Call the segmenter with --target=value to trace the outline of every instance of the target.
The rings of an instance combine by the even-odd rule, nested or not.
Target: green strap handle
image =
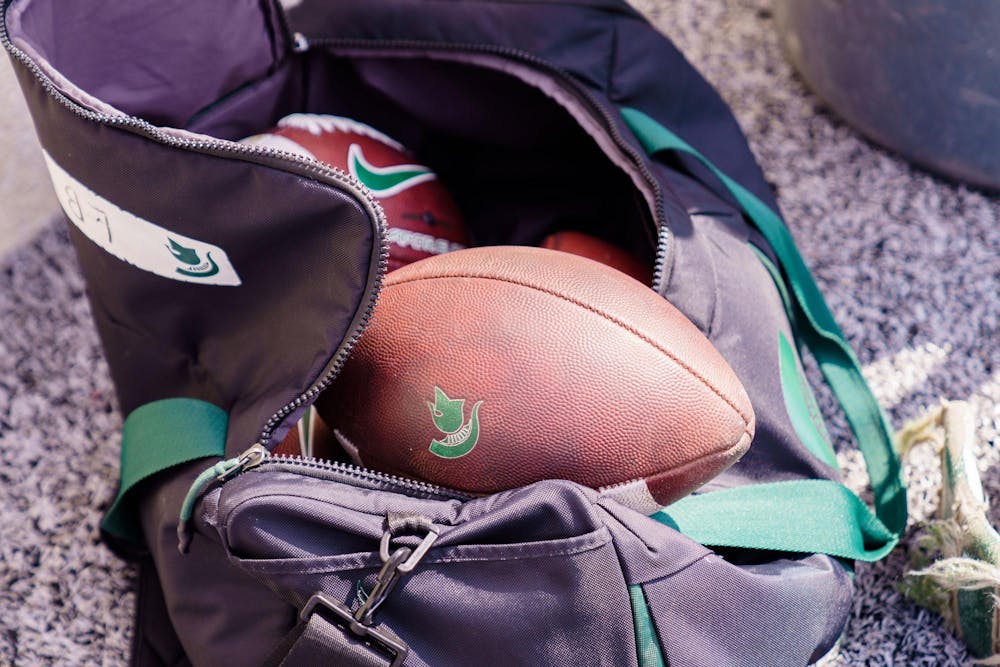
[[[885,557],[898,542],[898,536],[890,531],[853,492],[843,485],[829,480],[812,479],[748,485],[684,498],[652,517],[704,545],[802,553],[821,553],[853,560],[872,562]]]
[[[802,491],[801,482],[767,484],[693,496],[670,507],[669,516],[661,516],[665,523],[675,523],[701,536],[703,543],[719,546],[741,546],[779,550],[829,553],[859,560],[877,560],[892,548],[905,528],[907,517],[906,496],[889,422],[863,377],[857,359],[843,336],[813,278],[797,250],[793,238],[778,214],[671,131],[637,109],[623,108],[622,116],[649,155],[668,150],[689,155],[703,163],[733,196],[774,251],[791,289],[797,333],[813,354],[833,392],[841,404],[866,463],[874,496],[876,516],[872,516],[868,508],[843,486],[831,481],[810,480],[809,493],[799,498],[793,494]],[[812,539],[803,539],[803,534],[778,508],[789,511],[788,517],[824,517],[820,525],[810,521]],[[851,528],[850,539],[835,538],[831,519]],[[738,526],[752,512],[756,514],[754,536]]]
[[[130,413],[123,424],[121,447],[121,477],[118,495],[102,522],[101,527],[105,533],[125,542],[137,544],[143,540],[134,502],[130,500],[130,492],[137,484],[157,473],[179,464],[203,458],[224,456],[229,415],[221,408],[201,400],[186,398],[172,398],[155,401],[141,406]]]

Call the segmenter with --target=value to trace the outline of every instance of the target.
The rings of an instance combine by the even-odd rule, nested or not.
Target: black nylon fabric
[[[136,597],[136,607],[135,626],[132,642],[132,656],[135,663],[154,667],[191,667],[189,662],[171,624],[162,622],[168,615],[162,587],[156,572],[155,564],[147,557],[138,562],[138,589]]]
[[[695,146],[717,166],[777,211],[774,195],[764,179],[731,112],[719,96],[674,46],[623,1],[578,2],[496,2],[489,0],[450,2],[414,0],[379,1],[350,0],[334,3],[304,2],[287,11],[288,28],[315,40],[354,40],[378,44],[393,40],[460,45],[487,45],[526,52],[567,72],[617,106],[634,107],[656,119]]]
[[[91,0],[87,2],[55,3],[27,1],[16,3],[11,21],[21,31],[30,34],[39,54],[71,81],[107,104],[156,124],[180,127],[197,110],[247,82],[269,74],[286,50],[283,31],[277,29],[280,16],[274,4],[265,0],[242,0],[226,3],[184,0]],[[211,40],[196,31],[198,25],[211,32]]]
[[[241,287],[203,286],[164,279],[117,259],[85,237],[73,223],[69,226],[81,268],[88,279],[88,297],[102,339],[123,415],[152,400],[177,396],[199,397],[230,412],[229,450],[235,454],[252,444],[270,415],[302,393],[303,383],[319,377],[357,314],[370,272],[377,268],[374,222],[359,202],[335,185],[256,163],[181,150],[133,132],[90,122],[45,95],[36,78],[14,61],[29,100],[40,142],[52,159],[90,189],[125,210],[175,232],[216,244],[226,250],[244,283]],[[301,304],[310,304],[325,322],[307,331],[287,325],[298,318]]]
[[[163,606],[166,616],[147,616],[144,623],[136,628],[137,634],[159,644],[164,644],[165,625],[175,633],[187,659],[194,666],[226,665],[230,667],[259,665],[279,640],[294,624],[298,609],[276,594],[260,579],[232,565],[225,553],[207,540],[197,539],[192,542],[190,552],[183,556],[178,552],[177,523],[178,509],[193,480],[209,463],[197,460],[153,479],[142,488],[141,510],[145,544],[154,562],[163,591]],[[133,655],[134,665],[156,665],[143,655]]]
[[[772,207],[775,202],[732,116],[717,95],[673,47],[623,2],[419,2],[412,0],[305,2],[290,11],[287,25],[307,37],[309,50],[293,54],[276,4],[241,0],[232,5],[246,41],[218,50],[213,24],[223,3],[178,3],[156,26],[123,34],[113,48],[73,39],[102,34],[141,15],[140,8],[97,2],[63,14],[44,0],[16,0],[24,12],[15,41],[30,43],[85,92],[153,121],[232,139],[262,130],[289,112],[344,113],[386,129],[434,160],[470,216],[481,243],[532,243],[549,231],[579,223],[651,261],[655,250],[649,220],[664,220],[662,292],[705,332],[745,383],[757,415],[757,434],[748,456],[705,489],[781,479],[835,478],[837,473],[804,447],[788,416],[778,362],[778,335],[792,336],[777,290],[749,244],[770,252],[724,194],[714,193],[690,164],[642,161],[662,195],[653,207],[569,113],[591,113],[633,150],[639,146],[617,114],[618,105],[637,107],[683,137]],[[324,372],[356,316],[375,269],[377,230],[371,212],[337,184],[283,160],[252,159],[213,149],[174,146],[149,131],[72,112],[24,63],[14,62],[43,146],[63,169],[116,205],[157,224],[225,248],[245,282],[238,290],[178,283],[142,271],[108,254],[70,225],[123,413],[157,397],[186,396],[215,402],[230,412],[229,455],[246,448],[277,409],[293,400]],[[627,585],[642,585],[665,657],[671,665],[805,664],[832,646],[847,618],[851,585],[842,566],[828,557],[754,553],[717,555],[660,524],[566,484],[475,501],[473,515],[452,503],[434,505],[446,530],[423,571],[402,587],[386,621],[417,649],[409,664],[635,664],[636,650]],[[158,475],[141,489],[143,526],[177,643],[153,613],[137,631],[155,651],[135,654],[136,664],[156,664],[180,645],[192,665],[257,665],[293,626],[297,609],[318,589],[351,601],[359,577],[368,586],[379,559],[371,552],[386,511],[426,510],[433,502],[334,484],[313,475],[262,482],[264,475],[247,475],[223,487],[226,497],[246,492],[245,514],[211,518],[221,507],[218,492],[203,503],[203,520],[189,557],[176,554],[177,511],[202,461]],[[572,178],[546,190],[517,170],[514,154],[492,153],[508,181],[491,190],[461,178],[466,158],[491,144],[547,150],[545,169],[562,161],[582,171],[575,204]],[[511,60],[587,93],[558,103],[525,81],[460,59],[467,51]],[[525,543],[568,543],[574,548],[547,554],[538,569],[508,556]],[[183,34],[186,53],[155,61],[160,34],[169,52]],[[291,483],[295,502],[273,502],[265,492]],[[412,51],[444,49],[459,63],[413,57]],[[114,66],[124,52],[134,60],[121,77]],[[454,123],[435,108],[460,111]],[[421,100],[421,83],[438,94]],[[393,47],[411,54],[394,61]]]
[[[676,574],[643,584],[643,588],[662,642],[667,647],[670,667],[697,667],[703,665],[725,665],[729,667],[759,667],[763,665],[802,665],[816,661],[829,649],[828,636],[840,634],[841,626],[830,621],[850,612],[852,587],[845,571],[828,557],[813,556],[793,561],[777,560],[767,563],[737,567],[712,554]],[[787,619],[795,619],[794,626]]]
[[[327,667],[331,665],[340,665],[354,667],[391,667],[392,657],[368,646],[353,637],[338,626],[327,621],[318,613],[311,617],[296,640],[280,663],[273,663],[278,667]]]
[[[308,110],[360,118],[385,129],[435,167],[442,182],[454,193],[475,245],[513,244],[536,245],[553,230],[570,227],[602,237],[631,250],[641,260],[653,264],[656,243],[649,205],[636,194],[634,184],[569,116],[566,109],[538,89],[507,73],[462,61],[464,53],[435,54],[433,61],[407,52],[392,56],[365,50],[356,55],[334,55],[319,47],[310,60]]]
[[[620,553],[605,523],[605,514],[595,504],[597,493],[567,482],[551,481],[462,503],[451,500],[417,499],[389,491],[366,490],[292,471],[295,465],[278,466],[276,470],[245,475],[207,497],[199,521],[199,540],[219,542],[237,568],[259,578],[299,609],[319,590],[350,607],[355,603],[359,585],[370,591],[381,562],[376,553],[388,511],[425,517],[440,527],[441,535],[416,569],[398,584],[376,618],[412,648],[407,666],[484,665],[637,665],[637,657],[627,584],[619,563]],[[415,547],[422,535],[404,536],[391,545]],[[286,514],[302,520],[287,522],[268,520]],[[322,540],[323,549],[310,552]],[[522,528],[536,525],[533,533]]]
[[[199,538],[219,543],[238,568],[263,580],[293,607],[301,608],[319,590],[348,606],[357,605],[357,588],[371,589],[380,561],[376,553],[387,510],[425,517],[439,527],[441,535],[413,573],[405,576],[376,618],[413,649],[406,665],[631,665],[637,661],[626,586],[641,585],[669,665],[801,666],[820,657],[839,628],[833,620],[850,609],[851,584],[845,571],[827,556],[789,557],[737,566],[657,522],[570,482],[550,481],[466,502],[410,498],[391,491],[359,490],[326,477],[320,480],[291,462],[250,473],[208,495],[199,518]],[[417,535],[394,540],[393,545],[415,547],[421,538]],[[541,527],[533,534],[521,530],[526,523]],[[282,634],[274,632],[270,636],[277,645]]]

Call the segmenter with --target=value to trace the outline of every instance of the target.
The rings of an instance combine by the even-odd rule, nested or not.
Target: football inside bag
[[[73,241],[124,416],[120,489],[101,527],[108,544],[141,563],[133,663],[139,665],[729,665],[803,665],[819,659],[839,638],[851,607],[853,560],[879,560],[893,548],[906,522],[905,495],[886,420],[778,213],[776,203],[727,107],[670,43],[623,1],[418,3],[407,0],[316,2],[148,2],[6,0],[0,30],[31,112]],[[546,479],[480,496],[339,461],[271,454],[337,376],[378,311],[390,251],[384,202],[386,168],[370,151],[358,174],[270,144],[238,141],[268,131],[293,113],[353,119],[403,145],[445,185],[463,219],[462,246],[539,246],[568,231],[613,247],[648,269],[649,292],[670,301],[715,348],[744,387],[755,418],[755,435],[743,458],[691,494],[663,508],[643,485],[627,497],[563,479]],[[836,459],[799,358],[805,348],[813,355],[848,418],[872,477],[873,510],[840,484]],[[476,399],[428,386],[426,420],[465,439]],[[650,399],[639,412],[668,422],[673,404]],[[642,429],[642,424],[620,423],[622,434]]]

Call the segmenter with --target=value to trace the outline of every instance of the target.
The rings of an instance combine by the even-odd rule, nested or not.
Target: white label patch
[[[242,282],[224,250],[217,246],[170,231],[120,208],[83,185],[57,164],[46,152],[44,156],[54,185],[57,198],[69,219],[89,239],[114,256],[138,268],[169,279],[194,283],[228,286],[239,286]]]

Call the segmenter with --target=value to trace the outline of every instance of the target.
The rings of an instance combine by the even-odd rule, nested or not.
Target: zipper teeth
[[[306,157],[276,149],[217,139],[198,140],[179,138],[138,117],[127,114],[114,115],[93,111],[74,101],[54,85],[45,73],[32,59],[9,40],[5,20],[0,23],[0,42],[16,59],[33,73],[48,94],[77,116],[104,124],[135,128],[147,136],[167,145],[188,149],[198,149],[227,156],[238,155],[256,155],[293,161],[308,168],[309,172],[329,177],[354,190],[359,197],[379,208],[374,199],[359,182],[349,174],[326,164]]]
[[[381,240],[377,274],[371,287],[364,313],[347,341],[342,346],[329,369],[317,383],[273,414],[266,422],[258,439],[261,445],[267,446],[276,427],[286,417],[322,391],[334,380],[371,319],[388,263],[388,243],[384,212],[371,193],[351,175],[320,162],[276,149],[252,146],[214,139],[199,141],[178,138],[137,117],[129,115],[114,116],[89,110],[70,99],[56,87],[31,58],[11,43],[7,32],[5,3],[2,8],[4,14],[0,19],[0,43],[39,80],[47,94],[77,116],[105,124],[134,128],[164,144],[189,149],[199,149],[224,156],[253,155],[280,159],[300,165],[312,173],[330,178],[345,186],[368,205],[376,220]],[[653,289],[659,289],[663,280],[668,250],[672,236],[663,218],[663,191],[639,154],[621,135],[611,115],[591,93],[580,85],[567,72],[532,54],[512,48],[493,45],[434,43],[406,40],[385,40],[375,44],[366,40],[325,38],[309,39],[296,40],[297,50],[305,51],[313,44],[350,48],[411,49],[429,49],[458,52],[478,52],[510,57],[544,70],[557,77],[572,92],[583,99],[603,119],[605,126],[615,143],[635,164],[654,193],[656,234],[658,239],[654,271]]]
[[[358,340],[371,319],[387,266],[389,248],[384,211],[371,192],[350,174],[321,162],[281,150],[215,139],[197,140],[178,138],[137,117],[125,114],[119,116],[92,111],[75,102],[55,86],[45,73],[30,57],[11,42],[6,25],[7,2],[0,9],[0,42],[14,58],[28,69],[42,85],[48,95],[78,117],[108,125],[132,128],[161,143],[185,149],[194,149],[225,157],[240,155],[273,158],[296,164],[311,174],[331,179],[364,202],[377,225],[380,244],[377,272],[369,291],[364,313],[333,361],[332,365],[319,381],[291,402],[283,406],[267,420],[258,438],[261,445],[268,444],[275,428],[284,418],[328,386],[340,371],[347,356]]]
[[[657,248],[654,266],[653,289],[659,291],[665,278],[666,268],[672,236],[665,219],[662,188],[636,149],[624,139],[619,131],[614,119],[605,107],[589,90],[582,86],[566,71],[530,53],[513,48],[494,45],[429,42],[414,40],[381,40],[374,42],[369,40],[352,38],[307,38],[297,32],[296,41],[305,51],[314,44],[333,47],[376,49],[429,50],[494,54],[519,60],[547,72],[560,80],[568,90],[586,102],[603,120],[607,130],[616,144],[633,162],[653,192],[655,209],[653,213]]]
[[[283,407],[268,419],[263,428],[259,440],[260,444],[267,446],[275,429],[285,417],[304,405],[328,387],[339,374],[348,357],[368,325],[374,313],[383,277],[387,271],[389,246],[387,238],[385,218],[381,208],[379,208],[379,223],[382,239],[378,263],[377,284],[372,291],[358,324],[344,343],[323,377],[305,392]]]
[[[669,230],[665,224],[660,227],[657,246],[657,252],[654,265],[653,278],[653,289],[661,294],[665,286],[665,282],[667,278],[666,272],[667,268],[666,266],[668,251],[672,238]]]
[[[383,279],[388,267],[389,245],[386,221],[384,211],[367,188],[360,184],[352,175],[337,171],[347,177],[347,182],[361,194],[369,207],[369,212],[373,213],[377,224],[380,243],[377,268],[372,285],[368,289],[368,295],[362,315],[324,374],[313,386],[274,413],[266,422],[259,437],[260,444],[267,446],[275,429],[283,419],[324,390],[335,379],[372,318],[381,288]]]
[[[333,473],[351,480],[379,484],[422,494],[465,501],[474,497],[464,493],[438,485],[362,468],[351,464],[309,457],[282,454],[278,455],[270,454],[265,460],[254,468],[259,471],[269,467],[274,467],[280,469],[284,467],[303,468]]]
[[[567,72],[532,54],[512,48],[493,45],[435,43],[407,40],[381,40],[377,43],[359,39],[307,38],[299,33],[294,36],[295,50],[299,53],[308,51],[312,45],[351,48],[404,49],[430,49],[455,52],[478,52],[504,56],[522,61],[547,72],[558,78],[568,90],[584,100],[592,110],[603,119],[605,127],[618,147],[631,159],[653,192],[655,209],[653,213],[657,248],[654,266],[653,290],[659,290],[665,277],[665,268],[672,235],[663,218],[663,195],[661,187],[639,154],[622,136],[609,112],[589,91],[581,86]],[[364,316],[364,325],[357,330],[330,371],[321,381],[269,419],[262,433],[261,444],[267,444],[274,429],[283,418],[325,389],[339,373],[349,352],[357,342],[371,316],[375,304],[372,300]],[[387,262],[387,241],[384,246],[386,251],[380,259],[380,273],[384,273]]]

